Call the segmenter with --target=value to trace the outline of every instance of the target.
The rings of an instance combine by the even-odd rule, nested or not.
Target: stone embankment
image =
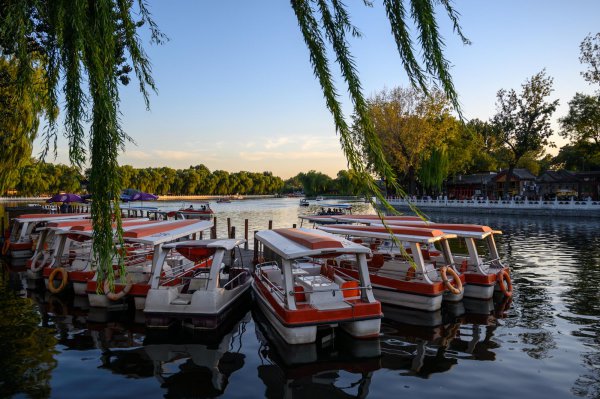
[[[464,200],[428,199],[408,200],[397,197],[389,197],[388,202],[395,208],[399,210],[407,210],[412,205],[423,211],[432,211],[462,213],[466,212],[483,214],[504,215],[523,215],[532,216],[587,217],[600,218],[600,201],[594,201],[590,200],[584,201],[571,200],[567,201],[561,201],[557,200],[553,201],[510,200]]]

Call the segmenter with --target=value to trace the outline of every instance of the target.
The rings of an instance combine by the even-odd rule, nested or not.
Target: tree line
[[[267,171],[262,173],[242,171],[233,173],[221,170],[216,170],[212,172],[204,165],[191,166],[186,169],[175,169],[168,167],[161,167],[135,168],[129,165],[122,165],[118,170],[121,181],[121,186],[125,188],[132,188],[159,195],[231,195],[235,194],[248,195],[274,194],[281,192],[284,185],[283,180]],[[15,194],[22,196],[35,196],[46,195],[62,192],[81,193],[86,191],[93,192],[93,187],[89,187],[89,169],[81,173],[77,167],[42,162],[31,158],[27,163],[17,170],[11,177],[2,195]]]

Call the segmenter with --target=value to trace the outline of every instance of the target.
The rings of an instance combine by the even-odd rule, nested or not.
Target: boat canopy
[[[208,221],[188,220],[168,221],[147,221],[143,224],[130,226],[123,226],[124,233],[123,238],[128,242],[134,242],[151,245],[156,245],[171,241],[188,236],[197,232],[205,230],[213,226],[212,222]],[[75,230],[78,235],[90,237],[94,235],[90,227],[83,230]],[[73,233],[74,228],[69,231],[65,231],[61,233]]]
[[[296,229],[289,228],[285,229],[280,229],[260,231],[256,233],[255,238],[285,259],[294,259],[307,256],[310,257],[315,257],[332,254],[363,253],[370,253],[370,249],[337,236],[313,229],[299,228]]]
[[[381,223],[381,218],[377,215],[343,215],[339,216],[331,216],[340,222],[351,223],[360,223],[364,224]],[[422,218],[415,216],[384,216],[384,220],[386,223],[396,221],[419,221],[423,222]]]
[[[71,228],[77,226],[90,224],[92,223],[91,219],[85,219],[83,220],[67,220],[55,221],[49,222],[46,226],[46,228],[59,229],[64,229]],[[150,220],[146,218],[125,218],[121,220],[123,225],[130,225],[136,222],[145,222]]]
[[[456,238],[456,234],[449,234],[443,231],[434,229],[423,228],[415,226],[388,226],[388,228],[381,226],[364,226],[346,225],[343,224],[339,225],[320,226],[318,229],[331,233],[374,238],[391,239],[390,230],[396,239],[407,242],[430,243],[445,239]]]
[[[90,214],[82,213],[76,214],[26,214],[22,215],[15,219],[15,221],[23,223],[28,222],[40,222],[49,221],[66,220],[81,219],[90,218],[91,216]]]
[[[471,224],[451,224],[423,222],[409,222],[390,222],[389,226],[410,226],[428,228],[443,230],[445,232],[455,234],[459,237],[466,238],[471,238],[482,239],[492,234],[502,234],[501,230],[495,230],[488,226]],[[379,224],[377,225],[381,226],[383,225]]]

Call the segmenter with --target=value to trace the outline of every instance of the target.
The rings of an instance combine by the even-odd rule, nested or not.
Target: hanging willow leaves
[[[144,24],[148,25],[154,42],[160,43],[164,38],[157,29],[143,1],[139,0],[135,11],[133,0],[31,0],[11,1],[0,1],[0,55],[4,58],[15,58],[18,62],[16,78],[22,92],[32,92],[36,83],[33,72],[36,66],[43,65],[48,96],[46,107],[47,114],[58,108],[59,91],[64,95],[64,129],[69,142],[69,155],[72,163],[81,168],[85,161],[91,163],[90,188],[93,193],[92,216],[94,227],[93,247],[98,267],[98,281],[108,280],[112,288],[114,280],[113,259],[115,237],[121,241],[121,224],[118,200],[120,188],[117,157],[128,137],[120,127],[118,82],[129,82],[127,74],[133,69],[140,83],[140,89],[147,103],[149,90],[155,90],[149,61],[140,44],[137,31]],[[46,152],[51,148],[56,153],[56,140],[58,129],[53,118],[49,118],[45,132]],[[84,128],[86,122],[90,123],[89,135]]]
[[[397,192],[404,196],[404,192],[398,185],[396,177],[384,156],[380,140],[375,132],[373,124],[369,117],[368,105],[362,93],[362,88],[355,62],[349,50],[348,32],[353,37],[360,37],[360,30],[351,24],[347,7],[341,0],[290,0],[305,42],[308,48],[313,71],[322,87],[327,107],[332,114],[342,147],[349,165],[357,174],[362,185],[362,191],[374,194],[388,210],[393,210],[384,197],[364,162],[365,156],[369,159],[372,168]],[[458,15],[448,0],[413,0],[409,1],[397,0],[384,0],[383,3],[399,53],[402,63],[409,78],[413,84],[428,94],[428,81],[433,80],[438,82],[446,96],[460,114],[458,98],[451,79],[449,64],[443,55],[443,42],[438,30],[435,13],[435,4],[441,5],[453,24],[455,31],[465,44],[469,43],[462,33],[458,21]],[[350,128],[345,118],[331,71],[332,63],[329,59],[327,49],[330,46],[345,83],[354,108],[354,129]],[[414,49],[414,41],[410,33],[413,27],[419,33],[417,40],[422,50],[422,58],[420,62]],[[362,2],[367,6],[373,6],[371,1]]]

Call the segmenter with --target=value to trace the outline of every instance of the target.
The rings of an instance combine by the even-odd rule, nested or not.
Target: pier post
[[[295,228],[293,229],[297,228],[297,224],[295,222],[292,226],[292,228]]]
[[[230,236],[231,228],[231,219],[229,216],[227,219],[227,234],[228,238]]]
[[[244,245],[244,249],[247,250],[248,250],[249,246],[248,239],[248,219],[245,219],[244,226],[244,237],[246,241]]]
[[[268,229],[271,230],[272,230],[273,222],[272,220],[269,220],[268,225]]]
[[[230,230],[230,237],[228,238],[235,239],[235,234],[236,236],[235,230],[236,230],[235,226],[232,226]]]
[[[211,239],[216,239],[217,237],[217,217],[215,216],[213,220],[213,226],[211,229]]]

